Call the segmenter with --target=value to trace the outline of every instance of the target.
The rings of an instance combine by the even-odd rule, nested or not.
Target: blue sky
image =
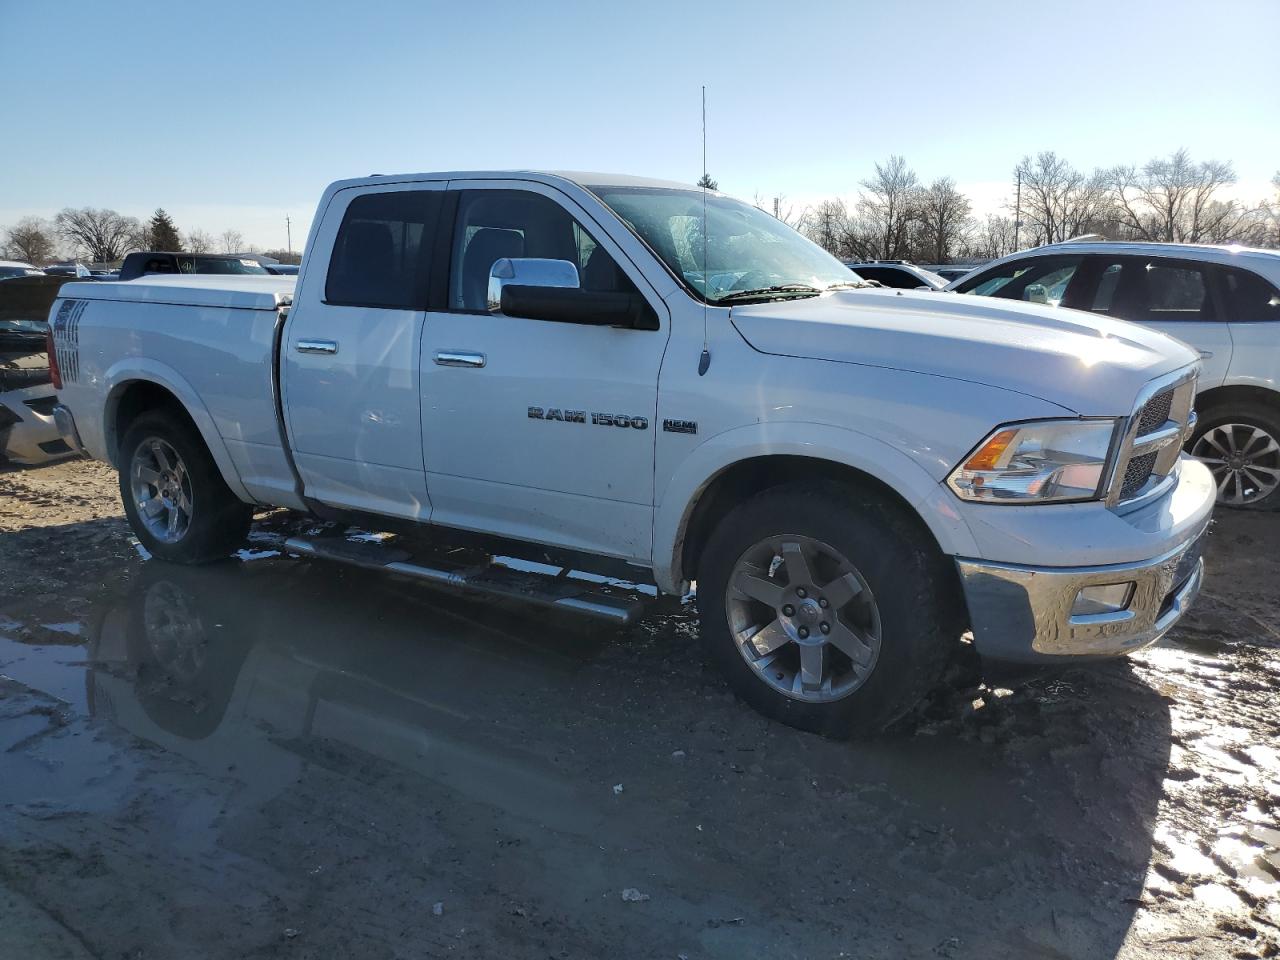
[[[522,167],[610,170],[692,181],[701,173],[699,86],[708,85],[709,169],[725,191],[746,198],[784,193],[798,203],[853,193],[876,161],[901,152],[924,179],[948,174],[972,192],[979,208],[997,205],[1020,155],[1052,148],[1083,169],[1142,160],[1186,146],[1195,157],[1233,161],[1243,195],[1258,200],[1280,165],[1280,0],[939,2],[531,3],[296,2],[0,2],[0,86],[9,104],[0,138],[0,227],[27,213],[50,215],[63,206],[107,206],[139,216],[164,205],[183,228],[237,229],[259,247],[283,245],[286,212],[299,247],[320,191],[329,180],[375,172]]]

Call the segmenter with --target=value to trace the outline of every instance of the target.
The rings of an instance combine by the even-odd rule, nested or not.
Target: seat
[[[344,293],[344,299],[353,302],[376,304],[400,304],[409,302],[408,291],[398,289],[403,282],[404,272],[398,269],[394,254],[394,243],[388,223],[377,221],[353,221],[347,225],[341,258],[340,288]]]
[[[524,251],[524,236],[520,231],[500,228],[481,228],[473,235],[464,252],[462,267],[462,309],[482,311],[486,309],[489,277],[494,263],[499,259],[523,257]]]
[[[627,279],[618,266],[612,256],[602,248],[597,246],[592,252],[582,271],[582,285],[585,290],[599,292],[625,292]]]

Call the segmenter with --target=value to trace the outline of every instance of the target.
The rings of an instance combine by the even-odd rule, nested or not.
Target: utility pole
[[[1021,189],[1021,172],[1019,168],[1017,171],[1017,179],[1015,209],[1015,229],[1013,241],[1013,253],[1019,249],[1018,245],[1019,231],[1021,224],[1020,197]]]
[[[287,244],[287,249],[289,253],[292,253],[291,237],[291,220],[288,214],[286,216]]]

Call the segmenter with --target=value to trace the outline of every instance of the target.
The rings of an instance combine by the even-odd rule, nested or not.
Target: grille
[[[1159,393],[1145,404],[1140,415],[1138,433],[1139,437],[1149,434],[1161,427],[1169,419],[1173,403],[1174,391],[1170,389]]]
[[[1154,453],[1149,453],[1130,460],[1126,469],[1120,495],[1121,501],[1130,499],[1138,493],[1149,478],[1155,465],[1158,455]]]

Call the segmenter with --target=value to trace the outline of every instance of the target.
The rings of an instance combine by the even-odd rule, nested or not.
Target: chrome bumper
[[[69,408],[60,403],[54,406],[52,411],[55,424],[62,440],[70,447],[73,453],[82,456],[87,456],[82,443],[72,414]]]
[[[1069,658],[1102,658],[1130,653],[1157,641],[1182,617],[1198,594],[1203,580],[1202,549],[1207,525],[1170,553],[1144,562],[1091,567],[1055,568],[1011,565],[957,558],[977,651],[986,659],[1014,663],[1049,663]],[[1126,609],[1103,613],[1071,613],[1081,588],[1132,582],[1132,593]]]

